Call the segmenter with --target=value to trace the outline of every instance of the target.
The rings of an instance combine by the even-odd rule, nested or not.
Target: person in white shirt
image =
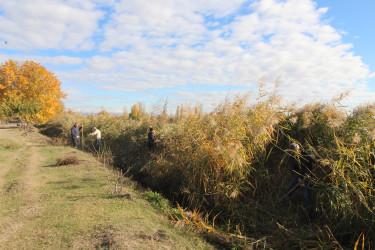
[[[101,139],[101,134],[100,130],[95,127],[93,128],[93,132],[88,135],[91,135],[96,136],[96,140],[95,147],[98,151],[100,145]]]

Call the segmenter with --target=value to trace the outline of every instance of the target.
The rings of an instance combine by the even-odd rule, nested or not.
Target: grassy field
[[[175,228],[168,219],[167,215],[143,198],[145,193],[128,179],[121,178],[122,183],[122,189],[118,188],[116,195],[112,195],[118,172],[103,165],[90,155],[69,147],[55,146],[49,146],[47,138],[35,132],[24,135],[17,128],[1,127],[0,135],[0,249],[7,249],[101,249],[106,248],[135,249],[212,249],[213,247],[185,228]],[[72,157],[79,160],[77,164],[57,166],[58,159],[62,159]]]

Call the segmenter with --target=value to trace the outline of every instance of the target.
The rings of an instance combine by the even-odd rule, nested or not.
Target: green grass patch
[[[155,205],[155,206],[163,211],[165,211],[170,208],[169,205],[169,201],[163,197],[158,193],[154,191],[146,191],[144,195],[145,200]]]

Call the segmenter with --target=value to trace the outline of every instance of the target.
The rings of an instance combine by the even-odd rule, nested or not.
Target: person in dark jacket
[[[82,127],[83,126],[79,127],[78,121],[77,123],[76,121],[74,125],[71,129],[71,134],[73,146],[75,148],[79,148],[80,146],[80,130]]]
[[[311,198],[312,191],[312,187],[310,181],[308,177],[312,170],[312,166],[315,161],[312,157],[305,152],[301,150],[298,144],[292,143],[289,147],[291,156],[289,158],[288,164],[291,170],[292,179],[286,189],[286,194],[292,189],[298,184],[299,184],[303,187],[303,191],[305,203],[305,208],[309,209],[312,208],[312,196]]]
[[[148,147],[149,151],[153,151],[155,146],[155,137],[154,132],[152,127],[151,127],[148,134]]]

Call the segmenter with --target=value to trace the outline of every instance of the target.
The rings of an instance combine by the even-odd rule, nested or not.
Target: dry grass
[[[59,158],[57,161],[56,165],[59,166],[67,165],[78,164],[79,162],[78,158],[75,156],[71,156],[73,157]]]
[[[218,106],[210,113],[204,113],[199,106],[193,107],[181,105],[176,116],[170,117],[144,114],[136,119],[130,119],[125,116],[112,116],[107,113],[85,116],[70,112],[61,115],[50,124],[61,125],[69,139],[69,129],[75,121],[83,121],[87,127],[97,126],[103,133],[105,150],[112,158],[115,165],[124,170],[145,185],[161,192],[172,200],[193,211],[197,209],[204,214],[201,218],[213,230],[261,239],[272,247],[275,242],[283,242],[283,247],[317,247],[336,246],[353,247],[359,236],[363,234],[369,243],[373,239],[375,219],[374,212],[374,152],[375,110],[374,105],[359,107],[349,112],[339,106],[340,98],[330,103],[317,103],[299,107],[292,106],[284,107],[279,105],[279,97],[261,90],[256,102],[249,103],[246,96],[240,97]],[[313,154],[319,159],[325,159],[326,164],[316,165],[313,173],[315,212],[317,216],[311,221],[300,206],[304,198],[299,194],[276,206],[277,197],[281,197],[289,179],[287,164],[288,152],[285,150],[291,142],[297,142],[307,151]],[[154,127],[157,141],[155,153],[147,152],[147,131],[150,125]],[[272,235],[273,242],[264,238],[264,235]]]

